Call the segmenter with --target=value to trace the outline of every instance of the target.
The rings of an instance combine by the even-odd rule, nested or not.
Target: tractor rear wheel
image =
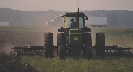
[[[84,36],[84,42],[85,46],[83,50],[83,57],[87,59],[90,59],[92,56],[92,42],[91,33],[85,33]]]
[[[53,57],[53,33],[44,33],[44,47],[45,53],[45,57]]]
[[[58,50],[57,54],[59,55],[56,55],[60,58],[64,58],[66,55],[66,50],[65,46],[66,48],[66,43],[65,34],[63,33],[58,33],[57,36],[57,45],[58,49],[56,50]]]
[[[99,57],[105,57],[105,34],[103,33],[96,33],[96,46],[95,44],[96,52],[96,56]]]

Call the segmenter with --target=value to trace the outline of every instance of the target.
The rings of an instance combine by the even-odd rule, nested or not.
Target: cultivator
[[[60,58],[64,58],[67,54],[70,55],[80,54],[82,53],[83,58],[87,58],[88,59],[94,57],[92,56],[99,57],[118,57],[127,56],[132,57],[132,48],[123,48],[116,46],[105,46],[105,34],[100,32],[101,33],[96,33],[96,42],[95,46],[92,46],[91,29],[86,27],[85,24],[85,20],[88,20],[88,18],[84,13],[80,12],[79,12],[79,8],[78,11],[78,12],[73,12],[67,13],[61,17],[65,18],[64,19],[64,27],[60,27],[62,28],[58,29],[57,40],[57,46],[54,46],[53,43],[53,33],[44,33],[44,46],[31,46],[15,47],[11,49],[15,49],[14,50],[13,54],[16,55],[41,55],[47,57],[52,57],[56,56]]]
[[[133,49],[133,48],[128,47],[130,48],[125,48],[119,47],[115,45],[116,46],[105,46],[105,56],[106,56],[110,57],[108,56],[113,57],[132,57],[133,55],[132,53]]]
[[[30,46],[17,47],[15,46],[14,48],[10,48],[15,50],[10,54],[17,55],[39,55],[44,56],[44,46],[32,46],[28,47]]]
[[[113,46],[105,46],[104,51],[98,55],[95,56],[100,57],[98,56],[102,57],[100,56],[105,57],[133,57],[133,52],[132,54],[133,48],[128,47],[130,48],[125,48],[119,47],[116,45]],[[33,46],[27,47],[29,46],[17,47],[15,46],[14,48],[10,48],[14,50],[14,51],[10,53],[13,55],[34,55],[45,56],[45,53],[44,46]],[[53,51],[52,50],[53,57],[57,57],[58,56],[54,54],[57,54],[57,52],[56,49],[57,51],[57,46],[54,46]],[[94,48],[96,48],[96,46],[92,46],[92,48],[96,50],[96,51],[98,50]],[[71,54],[73,54],[72,52]]]

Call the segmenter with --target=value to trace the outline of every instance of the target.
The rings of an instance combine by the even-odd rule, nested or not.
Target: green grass
[[[71,58],[73,57],[63,59],[53,58],[47,58],[39,56],[20,56],[22,57],[16,56],[11,56],[4,54],[1,53],[0,56],[0,72],[132,72],[133,70],[133,58],[124,57],[116,58],[109,57],[107,58],[103,58],[89,59],[89,60],[81,58]]]
[[[106,35],[105,40],[106,44],[105,42],[106,46],[111,45],[118,45],[120,47],[127,47],[125,48],[129,47],[133,47],[133,43],[132,45],[133,41],[133,35],[131,34],[106,34],[105,37]]]
[[[21,57],[22,62],[28,63],[32,66],[37,70],[40,72],[132,72],[133,70],[133,59],[131,58],[127,58],[123,57],[119,58],[107,58],[91,59],[89,60],[80,58],[80,59],[67,58],[63,59],[53,58],[46,58],[38,56],[23,56]]]
[[[0,72],[36,72],[36,70],[29,64],[25,63],[21,61],[20,62],[20,57],[18,56],[11,56],[1,52],[0,55]]]

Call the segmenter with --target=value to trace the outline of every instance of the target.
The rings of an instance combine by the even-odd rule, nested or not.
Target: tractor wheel
[[[99,57],[105,57],[105,34],[103,33],[96,33],[96,46],[95,44],[96,52],[96,56]]]
[[[63,59],[64,57],[65,59],[66,51],[64,46],[63,46],[59,46],[58,49],[58,57]]]
[[[45,53],[45,57],[53,57],[53,33],[44,33],[44,47]]]
[[[57,51],[58,55],[56,55],[60,58],[64,58],[66,55],[66,50],[65,46],[66,48],[66,43],[65,34],[63,33],[58,33],[57,36],[57,44],[58,50],[57,48],[58,52]]]
[[[86,59],[88,59],[92,58],[92,46],[87,46],[86,53]]]
[[[90,59],[92,56],[92,42],[91,33],[85,33],[84,36],[84,42],[85,46],[83,50],[83,57],[87,59]]]
[[[57,56],[57,47],[53,49],[53,57],[56,58]]]

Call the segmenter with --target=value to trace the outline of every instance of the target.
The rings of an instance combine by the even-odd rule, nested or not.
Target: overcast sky
[[[0,8],[9,8],[18,10],[27,11],[32,11],[30,10],[34,11],[38,10],[39,11],[44,11],[48,10],[52,9],[50,10],[63,11],[77,11],[78,6],[80,9],[81,10],[128,10],[133,11],[133,0],[0,0]]]

